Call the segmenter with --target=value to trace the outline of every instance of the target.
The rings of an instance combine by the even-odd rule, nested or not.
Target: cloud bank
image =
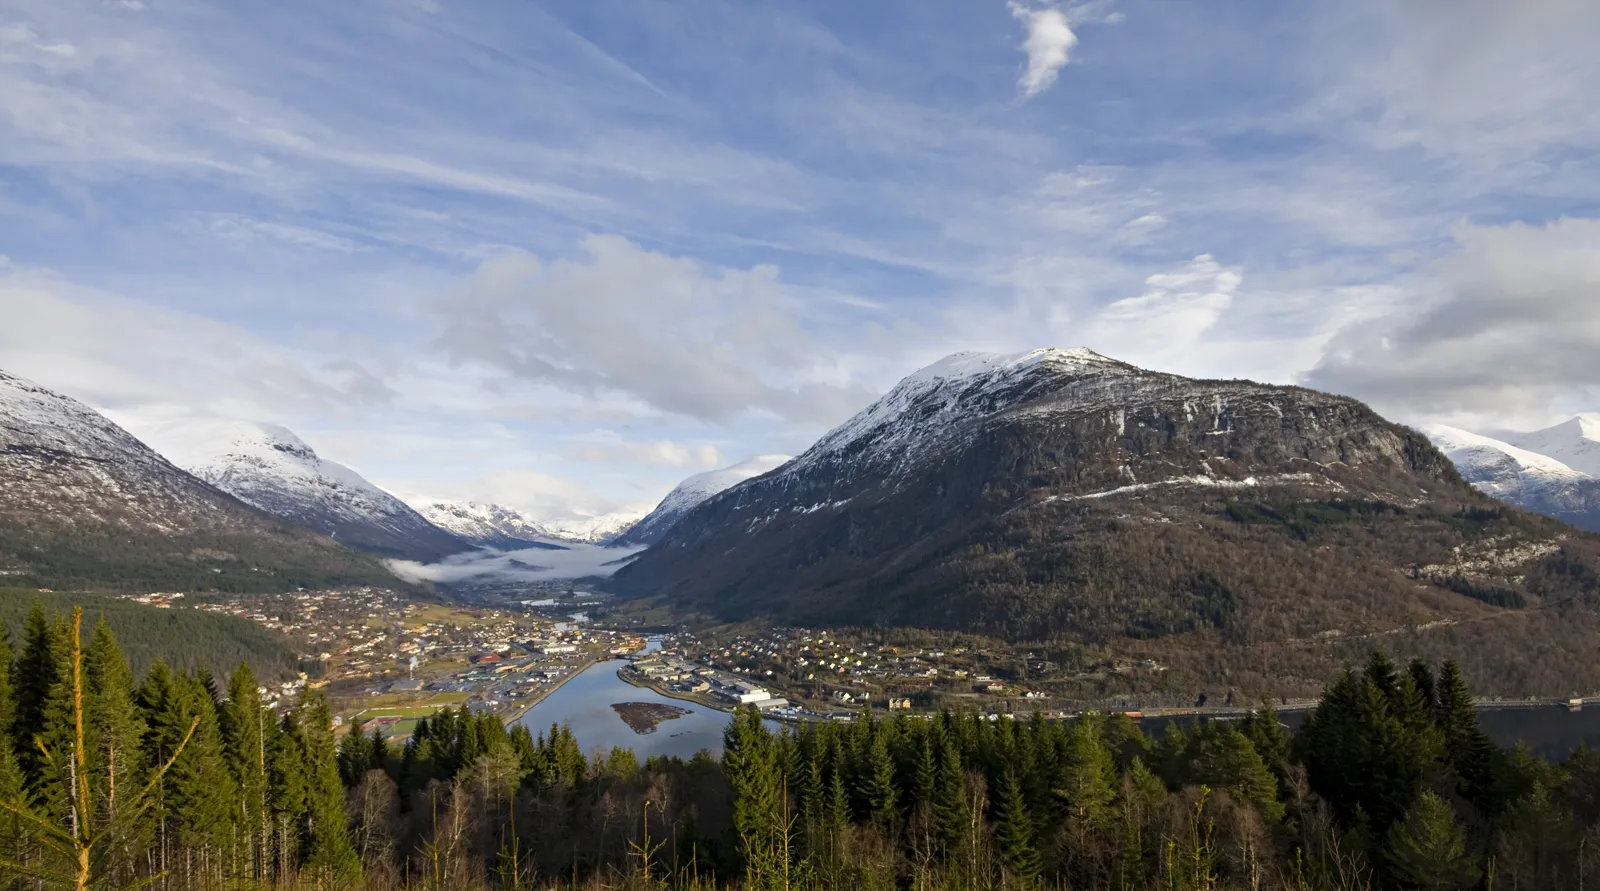
[[[395,575],[409,582],[460,583],[477,581],[492,582],[499,581],[528,582],[610,576],[631,556],[640,552],[643,548],[607,548],[574,544],[567,550],[532,549],[506,552],[486,549],[451,556],[442,562],[427,564],[403,560],[383,561]]]

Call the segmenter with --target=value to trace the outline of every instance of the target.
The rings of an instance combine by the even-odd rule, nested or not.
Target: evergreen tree
[[[1116,794],[1117,773],[1111,753],[1100,731],[1101,723],[1098,716],[1086,715],[1069,728],[1056,780],[1055,793],[1066,805],[1072,816],[1096,826],[1105,825],[1110,818]]]
[[[750,706],[737,712],[725,730],[723,765],[733,793],[733,826],[745,864],[747,875],[754,886],[762,887],[786,869],[780,854],[786,848],[783,837],[788,828],[782,825],[780,811],[784,792],[776,747],[771,735],[762,724],[758,711]]]
[[[1008,767],[1001,772],[995,800],[996,837],[1006,869],[1024,883],[1032,882],[1041,872],[1042,864],[1035,842],[1035,829],[1033,816],[1029,813],[1021,787],[1014,771]]]
[[[1468,854],[1465,833],[1447,802],[1430,790],[1423,793],[1401,821],[1395,823],[1388,835],[1389,862],[1396,878],[1410,887],[1442,891],[1475,887],[1480,872]]]
[[[299,863],[303,832],[307,818],[309,795],[307,772],[308,757],[299,725],[293,715],[285,715],[276,732],[267,740],[268,804],[271,835],[271,863],[274,874],[282,875],[294,869]]]
[[[350,877],[359,871],[359,862],[349,837],[344,789],[340,779],[336,747],[333,736],[332,717],[326,697],[318,690],[307,690],[295,713],[305,754],[306,822],[305,860],[307,868],[318,874],[335,877]]]
[[[912,791],[915,808],[930,809],[935,806],[935,798],[938,779],[938,769],[933,740],[931,734],[923,733],[921,739],[921,743],[917,750],[917,757],[913,775]]]
[[[1479,726],[1477,712],[1455,661],[1446,661],[1438,678],[1435,711],[1435,720],[1442,737],[1442,748],[1460,793],[1486,816],[1493,818],[1499,809],[1495,778],[1498,752],[1494,744]]]
[[[858,794],[866,807],[868,816],[880,826],[888,827],[894,824],[897,813],[897,794],[894,763],[889,751],[887,733],[880,728],[873,736],[867,748],[859,777]]]
[[[12,717],[12,733],[18,765],[28,788],[37,791],[44,772],[44,761],[36,741],[46,730],[47,717],[46,712],[52,691],[62,680],[61,664],[64,658],[58,629],[45,612],[42,601],[36,600],[26,619],[21,648],[11,679],[15,700],[15,708]]]
[[[117,822],[121,802],[141,791],[148,778],[148,769],[143,756],[143,739],[146,729],[143,718],[135,704],[135,680],[121,649],[107,623],[102,619],[96,626],[85,657],[84,671],[87,690],[85,706],[86,740],[93,796],[99,816],[109,824]]]
[[[947,852],[952,852],[958,849],[968,830],[971,820],[971,809],[966,794],[966,776],[960,755],[953,742],[947,736],[941,746],[938,767],[935,797],[935,814],[941,840]]]
[[[260,876],[268,866],[264,859],[269,845],[271,823],[267,803],[268,768],[267,763],[268,741],[276,728],[276,721],[270,718],[263,706],[256,678],[248,664],[241,662],[230,676],[227,699],[219,713],[219,723],[222,736],[224,758],[238,791],[236,816],[241,833],[248,841],[246,846],[253,873]]]

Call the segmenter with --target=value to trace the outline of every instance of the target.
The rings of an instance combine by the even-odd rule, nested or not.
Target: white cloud
[[[1018,82],[1027,97],[1031,97],[1043,91],[1056,81],[1060,69],[1068,63],[1069,53],[1079,40],[1072,30],[1064,12],[1056,8],[1033,9],[1018,2],[1009,2],[1008,6],[1014,18],[1023,23],[1028,31],[1022,46],[1027,56],[1026,67]]]
[[[1353,394],[1404,417],[1441,419],[1460,423],[1513,426],[1542,423],[1559,414],[1594,405],[1600,393],[1600,219],[1563,219],[1544,225],[1458,226],[1455,252],[1425,268],[1409,282],[1406,300],[1383,314],[1361,320],[1339,332],[1307,379],[1311,385]]]
[[[722,461],[718,449],[711,444],[689,445],[666,440],[653,442],[620,442],[584,443],[574,448],[574,455],[581,461],[604,463],[624,463],[666,467],[707,469],[715,467]]]
[[[617,236],[591,236],[584,241],[585,259],[545,263],[530,254],[508,253],[482,263],[465,287],[441,305],[444,327],[437,344],[454,362],[483,364],[519,379],[538,381],[583,394],[621,393],[656,411],[721,422],[754,411],[800,421],[835,420],[863,399],[859,390],[828,381],[831,351],[820,348],[799,321],[798,295],[780,281],[776,267],[763,265],[747,269],[708,269],[690,259],[653,252]]]

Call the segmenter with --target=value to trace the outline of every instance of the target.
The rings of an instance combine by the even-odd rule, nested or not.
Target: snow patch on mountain
[[[792,459],[783,455],[765,455],[753,457],[730,466],[693,475],[682,481],[647,515],[617,540],[618,544],[635,545],[646,545],[654,543],[684,514],[706,500],[740,483],[778,468]]]
[[[1513,445],[1552,458],[1574,469],[1600,479],[1600,413],[1581,413],[1560,424],[1534,432],[1512,432],[1499,434],[1500,438]]]
[[[188,422],[161,427],[155,436],[166,452],[199,478],[257,508],[335,538],[352,547],[401,557],[435,559],[468,549],[469,544],[433,525],[409,506],[347,466],[318,456],[312,447],[284,426],[250,422]]]
[[[1484,493],[1514,506],[1561,519],[1583,528],[1600,529],[1600,479],[1545,453],[1537,452],[1504,440],[1443,425],[1426,425],[1422,430],[1451,460],[1467,481]],[[1570,422],[1538,433],[1517,435],[1526,444],[1553,442],[1566,445],[1566,453],[1582,456],[1581,446],[1571,435],[1574,425]]]
[[[513,508],[495,503],[467,501],[461,502],[432,499],[418,499],[411,502],[418,512],[435,524],[467,540],[484,546],[505,549],[524,547],[560,547],[566,544],[607,544],[626,532],[640,519],[644,512],[637,509],[559,519],[536,520]]]

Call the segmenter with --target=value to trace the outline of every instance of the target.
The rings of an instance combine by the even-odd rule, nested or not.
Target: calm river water
[[[520,720],[535,734],[547,732],[552,724],[567,724],[586,754],[619,746],[632,749],[641,760],[655,754],[688,758],[703,748],[715,754],[722,750],[722,734],[730,717],[727,713],[661,695],[650,689],[630,685],[617,678],[617,671],[628,663],[621,659],[598,662],[529,710]],[[1563,759],[1581,743],[1600,748],[1600,706],[1573,713],[1561,707],[1490,709],[1480,710],[1480,722],[1486,732],[1503,746],[1524,742],[1538,754],[1551,759]],[[631,729],[611,706],[628,702],[662,703],[688,710],[689,714],[659,723],[653,732],[640,734]],[[1280,716],[1289,727],[1297,728],[1305,713],[1287,711]],[[1149,720],[1143,722],[1147,734],[1160,735],[1165,721]]]

